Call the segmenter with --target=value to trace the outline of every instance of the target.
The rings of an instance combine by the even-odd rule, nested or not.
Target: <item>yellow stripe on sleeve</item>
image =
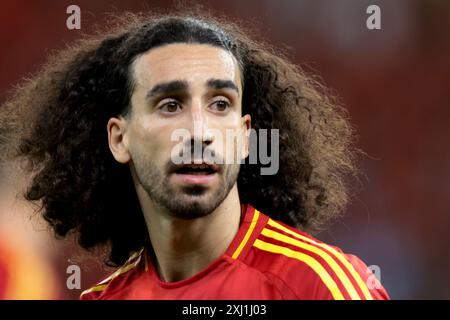
[[[330,255],[323,250],[319,248],[292,238],[269,229],[263,229],[261,234],[263,235],[285,243],[290,244],[303,249],[314,253],[318,255],[327,262],[330,267],[334,272],[342,283],[352,299],[355,300],[360,300],[361,298],[358,294],[348,277],[342,269]]]
[[[254,246],[262,250],[273,253],[285,255],[285,256],[296,259],[306,264],[318,275],[329,290],[335,300],[344,300],[344,298],[336,283],[324,268],[317,260],[310,256],[290,249],[285,247],[280,246],[269,243],[256,239]]]
[[[355,269],[351,263],[339,252],[334,248],[330,246],[323,243],[320,243],[302,235],[295,232],[287,228],[271,219],[269,219],[268,224],[273,227],[285,232],[297,238],[321,247],[330,251],[347,269],[353,277],[360,288],[364,295],[365,299],[369,300],[373,300],[373,297],[371,295],[367,286],[364,282],[359,274]]]
[[[81,293],[81,295],[83,295],[87,294],[91,292],[103,291],[107,286],[107,284],[103,284],[105,285],[98,285],[86,290]]]
[[[127,264],[117,270],[112,274],[108,277],[103,280],[93,287],[82,292],[81,295],[83,295],[92,292],[103,291],[108,285],[110,281],[118,276],[127,272],[136,267],[139,263],[141,259],[140,255],[139,258],[133,263],[127,265]],[[131,256],[127,261],[131,261],[143,252],[143,250],[137,252]]]

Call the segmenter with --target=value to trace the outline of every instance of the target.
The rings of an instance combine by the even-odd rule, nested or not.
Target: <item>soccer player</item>
[[[355,173],[351,129],[343,109],[335,104],[311,78],[268,45],[254,41],[235,25],[213,19],[179,15],[151,17],[129,15],[115,30],[93,38],[86,38],[52,58],[39,74],[21,89],[12,104],[23,105],[20,99],[28,99],[28,108],[38,114],[23,134],[20,151],[29,161],[33,178],[25,197],[41,204],[43,216],[60,237],[75,232],[83,248],[109,247],[108,264],[118,267],[116,271],[83,292],[81,299],[388,299],[387,293],[360,259],[309,235],[341,212],[347,201],[346,177]],[[276,173],[264,174],[265,162],[249,163],[252,156],[252,128],[258,138],[269,132],[268,141],[278,155]],[[234,135],[230,140],[223,139],[231,131]]]

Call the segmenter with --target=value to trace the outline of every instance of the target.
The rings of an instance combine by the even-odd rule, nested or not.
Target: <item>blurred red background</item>
[[[334,90],[348,110],[359,137],[358,146],[368,154],[361,159],[361,168],[364,174],[356,194],[343,219],[337,221],[329,230],[319,234],[318,238],[359,256],[369,265],[380,266],[381,280],[393,299],[449,299],[450,239],[450,1],[421,0],[371,1],[257,0],[247,1],[229,0],[224,1],[198,1],[214,11],[250,25],[259,37],[283,49],[295,62],[320,75],[326,85]],[[4,101],[7,91],[23,77],[37,70],[51,51],[63,47],[80,36],[81,32],[89,33],[94,23],[102,24],[108,16],[104,13],[174,8],[170,1],[86,1],[18,1],[2,4],[0,12],[0,42],[3,48],[0,52],[0,102]],[[67,266],[89,258],[89,263],[81,263],[81,288],[87,288],[108,271],[95,262],[95,257],[87,256],[70,242],[57,241],[27,218],[31,211],[27,206],[10,205],[6,212],[0,212],[0,230],[8,230],[19,235],[23,225],[34,225],[24,233],[36,233],[40,240],[39,251],[53,274],[47,289],[42,289],[42,297],[77,299],[81,290],[66,288]],[[76,3],[81,9],[81,30],[67,30],[66,25],[66,7]],[[367,30],[366,25],[366,9],[371,3],[381,7],[381,30]],[[35,246],[37,240],[30,240]]]

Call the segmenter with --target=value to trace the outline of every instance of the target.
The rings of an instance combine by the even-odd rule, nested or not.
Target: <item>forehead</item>
[[[232,54],[222,48],[204,44],[187,44],[183,43],[166,45],[152,49],[138,57],[133,65],[133,69],[134,79],[137,84],[146,85],[150,85],[161,82],[167,82],[175,80],[184,80],[188,82],[203,81],[214,78],[234,81],[240,87],[241,85],[240,70],[236,60]]]

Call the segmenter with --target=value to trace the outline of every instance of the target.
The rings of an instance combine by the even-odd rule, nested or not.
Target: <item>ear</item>
[[[242,153],[242,159],[244,159],[248,157],[249,153],[250,143],[251,123],[251,117],[248,113],[242,117],[242,127],[244,134],[243,140],[244,142],[242,145],[243,148]]]
[[[114,117],[109,119],[107,125],[108,139],[109,147],[115,159],[120,163],[124,164],[129,162],[131,157],[129,151],[128,147],[127,123],[126,119],[120,116],[119,118]]]

